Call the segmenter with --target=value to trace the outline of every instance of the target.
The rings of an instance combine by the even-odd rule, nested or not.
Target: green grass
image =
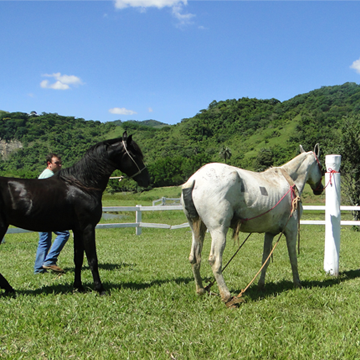
[[[85,262],[82,277],[87,293],[73,293],[72,286],[74,274],[72,236],[60,256],[59,265],[67,271],[62,277],[52,273],[34,276],[32,272],[38,238],[36,233],[6,235],[6,244],[0,245],[0,271],[17,291],[16,298],[0,296],[0,358],[9,359],[345,359],[359,359],[360,347],[359,333],[360,323],[359,316],[360,308],[358,290],[360,284],[359,255],[360,249],[359,234],[346,227],[341,228],[340,275],[337,279],[323,272],[324,226],[301,226],[301,253],[299,257],[299,271],[303,287],[294,290],[285,239],[281,239],[268,270],[265,290],[261,293],[254,283],[244,295],[245,302],[237,309],[227,309],[217,296],[196,297],[194,281],[188,258],[191,241],[189,229],[170,230],[144,229],[141,236],[136,236],[133,228],[97,230],[97,246],[100,276],[109,295],[100,297],[93,291],[92,276]],[[260,267],[263,243],[261,235],[254,234],[223,274],[233,295],[246,286]],[[165,212],[158,212],[154,222],[165,223],[181,223],[185,221],[181,211],[169,215]],[[202,277],[208,281],[213,278],[207,261],[210,247],[210,237],[207,233],[203,253]],[[229,236],[223,262],[228,260],[236,249]]]

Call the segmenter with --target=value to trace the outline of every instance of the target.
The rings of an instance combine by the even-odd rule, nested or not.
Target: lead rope
[[[229,264],[237,254],[242,247],[249,238],[250,237],[252,233],[250,233],[242,243],[231,258],[229,260],[222,270],[223,273],[224,271]],[[213,281],[208,284],[204,289],[208,292],[210,292],[210,289],[214,284],[216,280],[214,277]],[[241,222],[240,224],[239,228],[241,226]]]
[[[290,214],[284,227],[284,230],[281,232],[279,237],[269,254],[267,258],[259,270],[247,286],[243,289],[241,291],[235,298],[235,296],[229,300],[226,304],[227,307],[235,307],[238,303],[242,302],[241,296],[242,298],[242,296],[247,290],[255,280],[259,274],[263,269],[269,260],[272,255],[282,236],[287,225],[295,210],[298,210],[299,204],[301,200],[300,196],[296,194],[295,189],[296,189],[295,185],[291,188],[293,189],[292,194],[292,208]],[[298,215],[298,220],[300,217],[298,213]]]
[[[299,202],[301,202],[301,198],[300,198],[298,190],[292,179],[287,173],[284,169],[280,168],[282,174],[288,182],[291,188],[292,186],[293,190],[291,194],[292,208],[290,217],[291,217],[293,212],[294,212],[294,209],[297,209],[299,205]],[[300,217],[298,214],[298,222],[297,226],[298,230],[298,254],[300,254]],[[319,165],[319,162],[317,158],[315,152],[314,154],[315,158]]]
[[[330,185],[332,186],[332,176],[337,173],[338,173],[340,172],[332,169],[333,168],[328,168],[327,174],[328,172],[330,175],[329,181],[324,188],[325,190],[327,186]]]
[[[289,175],[285,176],[286,180],[289,182],[290,186],[289,190],[284,194],[281,198],[272,208],[261,214],[254,217],[250,218],[241,219],[238,224],[235,232],[237,235],[240,231],[240,228],[242,224],[243,223],[250,220],[260,217],[266,214],[272,210],[278,205],[279,205],[282,200],[291,192],[291,200],[293,204],[294,198],[294,194],[297,194],[297,189],[295,185],[296,184],[291,185],[288,179]],[[252,233],[250,233],[236,251],[235,253],[230,259],[227,263],[222,270],[222,272],[223,272],[236,255],[248,239]],[[210,288],[212,287],[216,280],[215,279],[207,285],[204,289],[208,292],[210,292]],[[290,214],[290,218],[291,216],[294,210],[293,211],[293,206],[292,204],[292,209]],[[285,170],[284,173],[286,174]],[[283,171],[282,168],[281,171]]]

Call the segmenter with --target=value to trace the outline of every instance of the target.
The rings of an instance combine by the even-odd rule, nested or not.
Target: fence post
[[[136,205],[137,210],[136,211],[136,222],[138,225],[136,228],[136,235],[141,235],[142,231],[142,228],[141,230],[140,224],[142,220],[141,205]]]
[[[324,263],[324,270],[331,275],[338,276],[339,274],[339,264],[340,242],[340,225],[341,221],[340,204],[340,173],[339,173],[341,161],[341,155],[326,155],[325,163],[327,171],[325,175],[326,194],[325,195],[326,206],[325,211],[325,240]],[[337,172],[333,174],[332,170]]]

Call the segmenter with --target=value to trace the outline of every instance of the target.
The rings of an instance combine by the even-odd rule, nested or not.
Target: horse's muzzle
[[[314,188],[313,190],[313,194],[316,195],[320,195],[322,194],[324,190],[324,186],[320,183],[315,190]]]
[[[135,175],[133,179],[137,182],[139,186],[146,187],[148,187],[150,184],[150,175],[147,168],[143,168],[143,169],[139,174]]]

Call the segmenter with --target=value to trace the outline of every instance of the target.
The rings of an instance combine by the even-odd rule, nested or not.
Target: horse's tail
[[[186,183],[182,185],[182,190],[181,201],[183,205],[185,214],[189,222],[192,226],[192,228],[195,233],[199,233],[201,228],[205,226],[200,217],[196,209],[193,199],[193,191],[195,184],[195,179],[189,179]]]
[[[193,200],[192,194],[195,183],[195,180],[190,180],[183,184],[182,187],[182,194],[181,199],[184,209],[184,211],[188,219],[195,220],[200,217],[195,207]]]

